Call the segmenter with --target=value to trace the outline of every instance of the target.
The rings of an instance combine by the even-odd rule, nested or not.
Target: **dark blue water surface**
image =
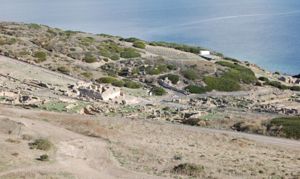
[[[31,22],[44,24],[65,29],[79,30],[96,33],[105,33],[127,37],[132,36],[138,37],[147,40],[160,40],[177,42],[198,45],[222,52],[227,55],[256,63],[263,67],[273,71],[280,71],[293,74],[300,73],[300,0],[0,0],[0,21],[8,21]]]

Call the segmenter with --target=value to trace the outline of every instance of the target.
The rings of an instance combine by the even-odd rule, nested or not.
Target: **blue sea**
[[[279,71],[291,74],[300,74],[300,0],[0,0],[0,21],[13,21],[46,24],[47,25],[67,29],[85,31],[95,33],[104,33],[128,37],[132,36],[151,41],[157,40],[183,43],[201,46],[221,52],[228,56],[250,61],[259,65],[271,71]]]

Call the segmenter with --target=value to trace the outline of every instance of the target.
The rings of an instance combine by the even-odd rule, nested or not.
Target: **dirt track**
[[[25,166],[14,166],[10,169],[0,172],[0,178],[4,178],[10,176],[17,176],[35,173],[48,173],[51,177],[51,174],[60,172],[69,174],[78,178],[154,178],[158,175],[166,177],[173,177],[163,172],[180,161],[173,161],[172,156],[179,153],[189,162],[199,162],[205,165],[207,172],[203,177],[213,176],[217,178],[234,178],[243,174],[248,177],[247,172],[233,174],[227,173],[236,165],[241,165],[235,168],[237,173],[242,167],[245,171],[256,170],[255,167],[266,170],[264,176],[268,176],[278,170],[275,176],[281,176],[283,170],[292,176],[299,176],[299,164],[300,142],[292,140],[247,134],[170,124],[163,122],[131,121],[127,119],[99,118],[100,133],[94,133],[101,138],[88,137],[69,130],[80,132],[76,126],[76,121],[95,120],[96,118],[86,116],[18,109],[5,106],[0,106],[0,120],[9,116],[10,121],[11,120],[25,124],[26,131],[30,131],[37,136],[48,138],[55,144],[56,150],[51,157],[52,161],[50,163],[37,166],[36,164]],[[155,172],[145,168],[152,167],[156,167]],[[72,123],[62,123],[57,121],[67,120]],[[233,159],[242,160],[240,164]],[[205,155],[207,157],[198,157],[199,154]],[[259,162],[261,166],[257,166],[256,162]],[[222,170],[222,173],[217,173],[218,170]],[[249,176],[254,174],[249,171]],[[145,172],[150,174],[142,174]],[[118,163],[121,162],[122,166]]]

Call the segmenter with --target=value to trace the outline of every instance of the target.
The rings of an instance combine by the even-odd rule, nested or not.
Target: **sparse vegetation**
[[[169,70],[167,65],[163,64],[159,65],[151,66],[148,66],[146,69],[147,74],[154,75],[158,75],[162,73],[168,72]]]
[[[34,29],[37,30],[41,28],[41,25],[32,23],[30,24],[28,24],[28,26],[30,29]]]
[[[138,41],[143,41],[139,39],[134,37],[129,37],[131,38],[123,38],[119,39],[122,41],[131,42],[132,43]]]
[[[183,163],[178,165],[173,168],[172,172],[176,174],[189,176],[194,177],[198,177],[202,175],[204,171],[204,166],[200,165],[198,165],[190,163]]]
[[[67,104],[63,102],[57,101],[51,101],[49,102],[48,102],[44,104],[40,105],[40,108],[48,111],[52,111],[61,112],[66,111],[66,108]]]
[[[145,49],[146,46],[144,42],[140,41],[135,41],[133,44],[134,47],[142,49]]]
[[[167,94],[167,93],[164,88],[160,87],[153,87],[151,91],[153,95],[158,96],[162,96],[166,94]]]
[[[80,74],[84,77],[89,79],[93,77],[93,73],[89,72],[83,72]]]
[[[228,67],[230,69],[222,76],[227,79],[231,79],[235,81],[240,82],[247,84],[254,84],[257,80],[257,79],[254,72],[248,68],[246,67],[244,67],[236,63],[232,63],[223,61],[220,61],[216,63],[222,66]]]
[[[185,70],[181,71],[182,75],[186,78],[190,80],[195,80],[199,78],[199,77],[196,71],[192,69],[188,69],[190,70]]]
[[[108,76],[110,77],[102,77],[96,80],[96,82],[101,83],[105,83],[110,84],[119,80],[115,79],[117,78],[112,77]]]
[[[148,44],[151,44],[149,45],[156,46],[160,46],[165,47],[172,48],[183,51],[192,53],[197,54],[199,54],[201,49],[203,48],[192,46],[181,44],[174,43],[164,42],[152,42]]]
[[[229,92],[233,91],[237,91],[241,89],[241,88],[238,82],[231,79],[232,78],[224,77],[219,77],[221,78],[215,77],[210,77],[208,76],[204,78],[204,82],[207,84],[207,88],[205,88],[209,91],[213,90]]]
[[[3,45],[12,45],[16,43],[17,42],[16,38],[8,38],[0,37],[0,46]]]
[[[47,54],[45,52],[41,51],[38,51],[34,53],[34,57],[36,58],[35,62],[40,63],[46,61],[47,57]]]
[[[136,51],[135,49],[131,48],[125,48],[123,52],[121,52],[120,56],[123,58],[134,58],[141,57],[141,54]]]
[[[48,139],[36,139],[34,142],[30,143],[29,144],[30,148],[32,149],[36,149],[40,150],[47,151],[51,149],[53,145]]]
[[[124,87],[133,89],[137,89],[141,87],[141,84],[130,80],[119,80],[113,77],[103,77],[96,80],[99,83],[103,83],[112,84],[114,86],[120,87]]]
[[[142,85],[140,83],[129,80],[124,80],[125,84],[124,82],[124,87],[133,89],[137,89],[142,87]]]
[[[58,71],[65,74],[69,74],[70,73],[70,69],[64,66],[61,66],[57,68],[57,72]]]
[[[178,83],[179,79],[179,76],[174,74],[166,74],[168,75],[164,75],[160,77],[160,79],[164,79],[168,78],[172,83],[173,85],[174,83],[174,85]]]
[[[83,59],[84,62],[89,63],[93,63],[97,62],[97,58],[93,55],[91,53],[87,53]]]
[[[300,139],[300,117],[285,117],[283,118],[278,118],[272,119],[269,123],[267,127],[271,134],[271,135],[287,137],[287,138]]]
[[[202,87],[195,85],[190,85],[186,87],[185,86],[185,90],[191,93],[198,94],[202,94],[208,92],[208,89],[204,87]]]
[[[269,82],[269,79],[266,77],[259,77],[258,79],[261,81],[265,82]]]
[[[49,156],[46,154],[44,154],[40,156],[37,160],[42,161],[49,161]]]
[[[264,84],[271,86],[272,86],[276,88],[284,90],[290,88],[288,87],[287,86],[282,84],[281,82],[277,81],[270,81]]]

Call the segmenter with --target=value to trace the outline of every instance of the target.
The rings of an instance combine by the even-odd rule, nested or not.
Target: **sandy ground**
[[[136,178],[177,177],[170,172],[175,165],[187,162],[203,165],[205,169],[200,178],[274,178],[278,177],[291,178],[300,178],[300,142],[292,140],[255,135],[245,134],[178,125],[160,122],[99,117],[91,117],[72,114],[55,113],[40,111],[33,111],[1,106],[0,111],[0,117],[1,125],[7,129],[7,118],[23,126],[20,133],[18,127],[12,125],[13,133],[9,135],[4,131],[0,129],[1,143],[1,154],[9,148],[15,152],[19,152],[17,159],[9,153],[5,154],[7,161],[16,161],[3,166],[6,158],[0,158],[0,178],[17,178],[23,176],[30,178],[41,176],[54,176],[58,178]],[[42,163],[35,160],[42,152],[28,149],[27,141],[20,140],[18,136],[29,133],[34,136],[47,138],[53,142],[56,149],[50,152],[51,162]],[[1,142],[7,138],[14,138],[21,141],[20,143]]]
[[[9,121],[6,115],[1,115],[4,113],[1,113],[0,118],[1,124],[1,128],[9,128],[6,124],[16,122],[17,126],[11,126],[11,129],[16,133],[8,135],[4,132],[0,134],[2,139],[8,138],[9,139],[14,138],[17,142],[15,143],[1,142],[1,155],[5,151],[4,148],[9,147],[18,154],[17,158],[14,162],[4,161],[3,157],[1,163],[8,162],[5,166],[1,166],[0,174],[0,178],[32,178],[48,177],[69,178],[85,178],[89,179],[108,178],[154,178],[144,174],[130,171],[119,166],[118,162],[116,162],[110,151],[107,143],[103,139],[97,138],[87,137],[53,125],[44,121],[37,120],[33,120],[15,115],[9,115]],[[29,133],[33,136],[40,138],[48,138],[55,146],[55,150],[49,153],[51,160],[50,162],[42,163],[34,160],[42,153],[37,151],[28,149],[27,141],[22,141],[19,136]],[[30,111],[22,111],[26,114],[30,114]],[[16,110],[17,114],[20,110]],[[22,126],[20,130],[19,124]],[[26,161],[26,165],[22,163]],[[1,106],[1,112],[3,109]]]
[[[47,69],[43,68],[17,60],[10,58],[2,56],[0,56],[0,74],[4,75],[8,74],[12,77],[21,80],[25,80],[33,79],[56,85],[65,86],[68,84],[78,82],[79,80],[63,74],[57,73]],[[23,70],[18,70],[21,69]]]

